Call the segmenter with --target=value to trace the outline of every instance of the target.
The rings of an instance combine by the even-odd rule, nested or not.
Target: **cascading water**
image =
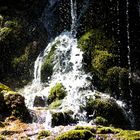
[[[67,93],[67,95],[63,100],[61,105],[57,109],[52,111],[59,112],[64,112],[65,110],[69,110],[73,112],[74,112],[73,117],[78,118],[79,121],[87,121],[86,118],[86,112],[80,112],[80,106],[86,104],[86,98],[89,97],[96,98],[94,97],[95,91],[91,83],[91,78],[90,74],[86,74],[83,69],[82,66],[83,53],[78,47],[78,43],[76,37],[77,19],[77,15],[76,0],[71,0],[71,20],[72,18],[71,30],[67,32],[63,32],[51,42],[49,43],[45,49],[37,58],[35,62],[34,69],[34,78],[31,84],[26,87],[25,88],[23,92],[24,95],[26,100],[25,101],[28,108],[35,109],[34,106],[34,101],[36,96],[41,96],[47,100],[49,92],[52,87],[53,87],[58,83],[62,83],[66,89]],[[54,58],[53,65],[53,73],[49,80],[44,85],[41,81],[41,68],[45,60],[45,59],[49,54],[53,47],[55,47],[54,54],[53,53]],[[44,127],[47,128],[51,128],[51,121],[52,117],[50,111],[48,110],[44,107],[43,110],[38,110],[42,115],[37,119],[36,123],[43,123]],[[109,98],[109,96],[102,94],[105,98]]]

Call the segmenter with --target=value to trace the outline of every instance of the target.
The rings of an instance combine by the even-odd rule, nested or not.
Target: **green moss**
[[[125,131],[120,131],[120,133],[118,133],[115,137],[115,138],[123,140],[140,140],[140,131],[128,130],[123,130]]]
[[[86,130],[72,130],[67,132],[63,134],[62,134],[55,139],[58,140],[87,140],[91,138],[92,136],[93,138],[93,135],[90,131]]]
[[[122,95],[120,95],[121,93],[124,97],[127,96],[125,97],[129,96],[126,94],[129,93],[128,84],[129,83],[128,80],[128,70],[125,68],[123,68],[115,66],[116,67],[113,67],[109,69],[108,70],[106,76],[106,83],[108,86],[109,92],[113,95],[114,92],[116,94],[114,95],[118,98]]]
[[[64,87],[61,83],[57,83],[54,87],[51,88],[48,98],[48,104],[50,104],[55,101],[58,100],[59,100],[63,99],[66,95],[66,91]]]
[[[17,93],[7,93],[9,94],[5,94],[4,99],[5,105],[6,103],[7,110],[9,114],[15,116],[24,121],[31,121],[31,118],[27,108],[26,108],[24,100],[24,97]]]
[[[113,134],[112,137],[112,139],[116,139],[119,140],[117,139],[124,140],[139,140],[140,138],[140,131],[128,130],[117,129],[112,127],[106,127],[98,126],[97,128],[97,132],[96,133],[103,138],[104,138],[108,139],[108,137],[109,139],[108,134]]]
[[[4,91],[8,92],[12,90],[7,86],[1,83],[0,84],[0,92]]]
[[[77,120],[73,119],[73,116],[72,118],[73,112],[69,110],[67,111],[60,112],[62,111],[58,112],[52,112],[52,124],[53,128],[55,126],[63,125],[67,125],[73,123],[77,122],[75,121]]]
[[[41,80],[44,82],[48,80],[48,78],[50,78],[53,72],[53,68],[54,64],[53,63],[54,59],[54,55],[56,48],[56,47],[59,42],[57,42],[57,43],[53,45],[50,51],[46,57],[45,58],[41,68]]]
[[[43,130],[39,132],[37,139],[39,140],[47,137],[51,135],[51,132],[48,130]]]
[[[94,123],[97,125],[101,125],[106,126],[108,125],[108,120],[107,120],[104,118],[100,116],[98,116],[94,119]]]
[[[117,55],[117,47],[115,41],[106,37],[103,31],[98,29],[93,29],[95,30],[90,30],[90,31],[85,33],[79,40],[79,45],[78,45],[84,53],[83,56],[83,62],[85,70],[92,73],[94,78],[93,79],[94,86],[99,90],[101,91],[105,91],[108,87],[104,79],[106,78],[106,74],[109,68],[113,67],[115,64],[116,66],[115,61],[117,61],[118,56]]]
[[[112,127],[106,127],[98,126],[97,129],[96,133],[99,134],[115,134],[119,133],[121,129],[116,129]]]
[[[102,74],[106,73],[107,69],[110,67],[111,61],[113,58],[113,54],[109,53],[107,52],[109,51],[98,51],[98,49],[94,55],[94,58],[92,60],[92,67],[96,73],[97,72],[99,74],[104,75]]]
[[[51,109],[55,109],[59,107],[62,103],[62,100],[57,100],[53,102],[49,105],[50,110]]]
[[[88,117],[94,113],[94,117],[96,117],[100,116],[107,120],[109,124],[111,124],[116,127],[128,128],[129,126],[129,122],[126,117],[123,110],[118,105],[114,100],[110,99],[91,99],[87,100],[87,105],[86,103],[85,109],[87,112],[87,116],[90,120],[92,118]]]
[[[92,133],[96,133],[96,128],[92,126],[76,126],[75,130],[87,130],[91,132]]]

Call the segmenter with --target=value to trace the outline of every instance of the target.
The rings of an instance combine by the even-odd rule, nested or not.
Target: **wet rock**
[[[24,121],[28,122],[32,120],[28,110],[26,107],[24,100],[24,97],[19,94],[14,92],[9,92],[11,93],[7,93],[4,95],[4,99],[7,109],[7,113],[8,111],[9,115],[12,115],[22,120],[23,121]]]
[[[53,112],[52,115],[52,127],[61,125],[65,125],[64,126],[72,123],[76,123],[76,121],[72,116],[73,112],[71,111],[66,111],[64,112]]]
[[[44,96],[36,96],[34,102],[33,106],[36,107],[44,107],[46,104],[46,100]]]

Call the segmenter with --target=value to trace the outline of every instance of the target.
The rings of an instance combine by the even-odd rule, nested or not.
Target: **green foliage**
[[[51,135],[51,132],[48,130],[43,130],[39,132],[37,139],[39,140],[47,137]]]
[[[13,67],[16,68],[17,68],[18,65],[21,65],[27,63],[28,59],[29,61],[29,56],[30,52],[28,48],[26,48],[25,51],[26,52],[22,55],[18,57],[15,57],[12,62]]]
[[[11,33],[12,29],[11,29],[7,27],[4,27],[0,29],[0,41],[2,41],[7,38],[10,33]]]
[[[108,125],[108,120],[107,120],[104,118],[100,116],[98,116],[94,119],[94,123],[97,125],[101,125],[106,126]]]
[[[129,122],[126,117],[123,111],[114,100],[110,99],[88,99],[87,102],[86,106],[84,108],[87,112],[87,117],[88,117],[94,113],[94,117],[98,117],[98,116],[102,117],[108,121],[108,124],[110,124],[116,127],[128,128],[129,126]]]
[[[52,104],[51,103],[57,100],[59,100],[63,99],[66,95],[67,92],[66,92],[65,88],[61,83],[57,83],[54,87],[51,88],[48,98],[48,104]]]
[[[86,130],[73,130],[66,132],[63,134],[62,134],[55,139],[57,140],[87,140],[92,137],[93,137],[93,135],[90,131]]]

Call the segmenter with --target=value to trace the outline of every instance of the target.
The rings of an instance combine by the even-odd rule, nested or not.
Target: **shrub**
[[[93,137],[93,135],[90,131],[86,130],[73,130],[66,132],[57,137],[56,140],[87,140],[92,137]]]
[[[57,83],[54,87],[51,88],[48,98],[48,104],[50,104],[55,101],[58,100],[59,100],[63,99],[66,95],[66,91],[64,87],[61,83]]]

